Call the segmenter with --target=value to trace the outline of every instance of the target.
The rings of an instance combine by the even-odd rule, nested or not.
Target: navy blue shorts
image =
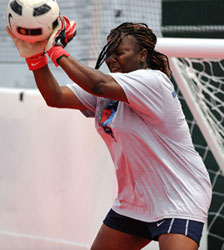
[[[165,219],[156,222],[150,223],[137,220],[124,216],[118,214],[111,209],[107,215],[104,221],[103,221],[105,225],[116,230],[130,234],[146,238],[152,240],[158,241],[158,237],[163,234],[171,233],[182,234],[187,236],[194,240],[199,246],[202,233],[204,223],[186,219],[173,218]]]

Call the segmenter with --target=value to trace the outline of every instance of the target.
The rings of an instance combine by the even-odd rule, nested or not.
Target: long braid
[[[111,30],[111,31],[107,38],[107,44],[103,48],[98,58],[95,68],[99,69],[108,56],[114,52],[117,49],[121,42],[123,37],[126,36],[131,35],[135,37],[140,48],[144,48],[148,50],[147,63],[149,68],[162,71],[169,77],[171,76],[171,72],[169,66],[169,62],[167,56],[161,53],[156,51],[155,48],[157,40],[156,36],[150,28],[146,24],[142,23],[137,23],[125,22],[120,25],[116,28]]]

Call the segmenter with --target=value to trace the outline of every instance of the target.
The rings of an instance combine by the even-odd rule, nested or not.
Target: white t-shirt
[[[203,222],[207,220],[207,215],[211,200],[211,185],[208,173],[199,155],[195,150],[191,138],[188,126],[179,101],[177,97],[172,84],[166,75],[160,71],[148,69],[146,70],[139,70],[128,73],[112,73],[110,74],[123,89],[127,97],[129,103],[112,101],[108,99],[94,96],[87,93],[75,84],[67,85],[77,96],[86,107],[85,115],[95,117],[96,129],[102,137],[108,148],[115,166],[118,184],[118,193],[112,209],[119,214],[143,221],[152,222],[171,217],[190,219]]]

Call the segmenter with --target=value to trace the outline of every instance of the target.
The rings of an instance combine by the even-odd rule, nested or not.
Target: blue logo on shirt
[[[174,99],[177,95],[175,91],[173,91],[172,94],[172,95]]]

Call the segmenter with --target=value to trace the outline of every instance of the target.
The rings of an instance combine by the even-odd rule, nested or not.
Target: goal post
[[[193,141],[195,147],[201,156],[206,166],[211,180],[213,192],[211,205],[209,210],[206,231],[202,240],[207,246],[201,248],[210,250],[217,249],[223,249],[224,244],[223,223],[223,219],[224,197],[223,193],[224,175],[224,39],[219,39],[165,38],[159,38],[156,49],[162,53],[166,54],[169,58],[170,65],[172,72],[173,79],[172,80],[174,84],[185,114]]]
[[[197,93],[194,93],[190,84],[194,84],[193,81],[200,81],[197,79],[190,79],[188,80],[182,76],[184,74],[181,70],[181,66],[178,65],[178,60],[175,58],[171,58],[170,61],[171,68],[175,79],[178,83],[178,85],[197,123],[200,128],[202,133],[206,140],[218,164],[224,173],[224,151],[223,136],[221,135],[224,131],[215,130],[217,129],[215,125],[216,121],[209,117],[209,112],[206,112],[205,108],[206,103],[199,99]],[[223,127],[219,129],[224,129]]]
[[[223,173],[224,173],[224,62],[224,39],[200,39],[178,38],[159,38],[156,49],[160,52],[166,54],[169,58],[170,66],[175,80],[188,106],[216,160]]]
[[[180,58],[184,57],[191,58],[201,58],[224,59],[224,39],[218,39],[196,38],[158,38],[156,49],[160,52],[165,54],[169,57],[176,57]]]

